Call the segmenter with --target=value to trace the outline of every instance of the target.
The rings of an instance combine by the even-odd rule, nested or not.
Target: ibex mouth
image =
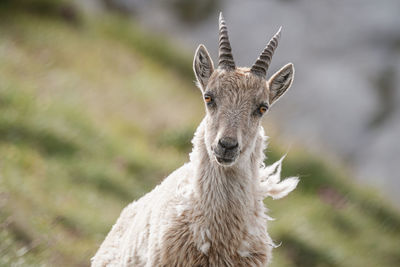
[[[214,155],[215,159],[218,164],[222,166],[229,167],[227,166],[232,166],[236,161],[237,157],[236,156],[231,158],[232,157],[227,158],[229,157],[221,157],[215,154]]]
[[[215,156],[216,159],[218,163],[224,165],[228,165],[232,164],[235,160],[236,159],[227,158],[223,158]]]

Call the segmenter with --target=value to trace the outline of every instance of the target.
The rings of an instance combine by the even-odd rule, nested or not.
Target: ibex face
[[[293,81],[294,69],[292,64],[288,64],[281,69],[268,80],[266,80],[266,73],[280,36],[280,30],[270,41],[252,68],[236,68],[233,58],[224,19],[220,13],[219,26],[219,60],[218,67],[214,69],[213,63],[205,47],[201,44],[195,53],[194,62],[194,71],[206,105],[206,115],[205,144],[210,157],[223,166],[233,166],[242,155],[250,155],[253,150],[258,133],[261,119],[272,104],[285,93]]]

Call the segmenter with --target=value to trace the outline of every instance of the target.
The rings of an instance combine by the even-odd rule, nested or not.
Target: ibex
[[[195,53],[193,66],[196,78],[204,99],[206,114],[195,133],[190,161],[169,175],[164,181],[148,194],[126,207],[92,260],[92,266],[265,266],[270,262],[273,243],[267,232],[267,214],[262,200],[266,197],[280,198],[285,196],[297,186],[298,178],[294,177],[280,181],[281,160],[268,167],[263,164],[266,138],[260,121],[267,111],[287,90],[293,81],[294,69],[292,64],[288,64],[267,80],[266,75],[273,54],[278,44],[280,29],[274,36],[251,68],[242,68],[236,67],[232,54],[226,25],[221,13],[219,23],[219,56],[218,65],[216,69],[204,45],[200,45]]]

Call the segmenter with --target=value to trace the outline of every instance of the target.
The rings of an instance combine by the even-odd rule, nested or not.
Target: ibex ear
[[[214,70],[213,62],[207,50],[204,45],[199,45],[195,53],[193,64],[193,67],[195,75],[199,86],[203,93],[207,85],[209,79]]]
[[[292,63],[289,63],[282,68],[271,77],[268,82],[270,91],[269,96],[269,101],[270,105],[271,105],[281,97],[290,87],[293,81],[294,77],[294,67]]]

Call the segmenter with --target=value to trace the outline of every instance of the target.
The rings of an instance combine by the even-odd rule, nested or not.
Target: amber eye
[[[260,114],[264,114],[267,110],[268,108],[267,107],[262,105],[262,106],[259,107],[259,110]]]
[[[204,99],[206,103],[211,103],[212,101],[212,97],[210,95],[206,95],[205,94]]]

